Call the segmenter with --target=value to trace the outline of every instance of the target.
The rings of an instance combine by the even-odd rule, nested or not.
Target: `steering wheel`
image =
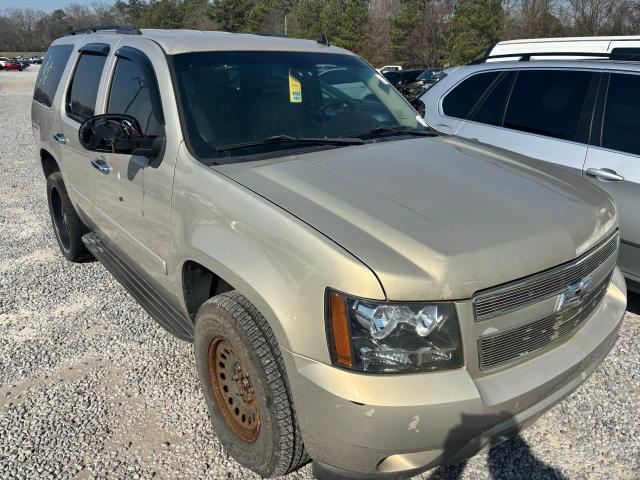
[[[326,110],[334,107],[336,111],[349,109],[354,111],[355,107],[355,103],[347,100],[341,99],[337,99],[328,102],[320,107],[319,110],[323,115],[326,115]],[[344,108],[335,108],[339,106],[346,107]]]

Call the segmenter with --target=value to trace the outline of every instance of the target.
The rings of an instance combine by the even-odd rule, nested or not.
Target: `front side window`
[[[49,48],[41,66],[38,75],[34,92],[34,99],[38,102],[50,107],[52,104],[59,83],[68,61],[73,50],[73,45],[56,45]]]
[[[445,97],[443,101],[442,106],[445,115],[456,118],[463,119],[467,119],[469,115],[474,107],[484,94],[498,77],[501,73],[496,71],[492,71],[474,75],[466,79],[458,85],[449,93]]]
[[[245,150],[221,153],[225,146],[234,145],[280,136],[298,138],[346,138],[380,127],[396,127],[407,130],[426,131],[415,110],[375,71],[356,56],[330,53],[249,51],[245,52],[207,52],[178,54],[171,59],[180,100],[185,132],[191,152],[198,158],[232,162],[231,157],[250,154]],[[283,144],[262,145],[260,151],[292,148]]]
[[[139,60],[135,60],[123,57],[118,57],[110,89],[107,113],[130,115],[138,120],[143,133],[148,136],[162,136],[163,130],[163,119],[157,82],[149,65],[142,65]]]
[[[587,71],[559,70],[524,70],[519,72],[508,104],[503,127],[564,140],[584,142],[583,121],[590,119],[593,106],[591,101],[596,84],[594,83],[595,74]]]
[[[623,152],[640,155],[640,98],[638,94],[640,87],[640,76],[628,74],[611,74],[605,108],[602,135],[602,147]]]
[[[81,123],[94,115],[97,95],[102,73],[107,57],[103,55],[99,55],[91,53],[82,53],[76,66],[72,81],[67,94],[67,98],[66,111],[69,117]]]

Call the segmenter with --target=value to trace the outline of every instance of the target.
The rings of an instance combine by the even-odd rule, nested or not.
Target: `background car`
[[[430,68],[422,72],[420,75],[419,75],[414,83],[420,86],[425,86],[434,84],[439,80],[443,70],[442,68]]]
[[[404,85],[415,81],[419,75],[425,71],[425,69],[410,69],[412,70],[390,71],[383,72],[383,76],[395,87],[398,89]]]
[[[25,57],[17,57],[14,59],[21,63],[20,64],[23,70],[29,67],[30,65],[30,63],[29,58]]]
[[[496,56],[524,53],[535,53],[564,52],[574,54],[562,57],[566,59],[588,58],[590,54],[600,54],[607,53],[640,55],[640,36],[604,36],[599,37],[552,38],[523,39],[503,41],[496,44],[487,52],[487,57],[494,57],[492,61],[497,61]],[[575,55],[583,51],[585,55]]]
[[[522,61],[517,55],[517,61],[483,62],[454,69],[443,79],[426,92],[420,99],[426,106],[425,121],[440,132],[457,135],[500,147],[541,160],[561,165],[578,175],[587,177],[609,193],[616,200],[621,218],[621,234],[619,262],[630,290],[640,292],[640,217],[637,213],[640,206],[640,98],[640,62],[608,59]]]
[[[401,85],[402,93],[410,102],[423,94],[428,89],[436,83],[441,77],[443,70],[442,68],[430,68],[425,70],[416,77],[414,81],[408,81]]]
[[[4,69],[7,70],[11,70],[22,71],[23,69],[22,65],[18,60],[14,59],[7,59],[4,64]]]
[[[4,70],[5,65],[6,63],[9,59],[6,57],[1,57],[0,55],[0,70]]]
[[[403,67],[399,65],[387,65],[378,69],[377,68],[378,72],[383,73],[390,71],[398,71],[403,70]]]

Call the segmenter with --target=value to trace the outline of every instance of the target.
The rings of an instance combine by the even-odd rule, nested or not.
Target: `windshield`
[[[438,78],[442,70],[440,69],[431,69],[424,71],[418,78],[418,80],[434,80]]]
[[[336,139],[348,137],[379,127],[401,127],[402,131],[425,131],[424,127],[411,107],[381,75],[359,58],[351,55],[298,52],[206,52],[175,55],[172,60],[183,116],[185,134],[191,150],[197,157],[210,159],[248,155],[302,147],[293,141],[281,142],[270,141],[247,149],[225,149],[226,146],[257,142],[277,136],[307,139],[303,146],[309,149],[309,139],[328,138],[335,140],[326,148],[337,148]],[[315,149],[323,146],[316,142]]]

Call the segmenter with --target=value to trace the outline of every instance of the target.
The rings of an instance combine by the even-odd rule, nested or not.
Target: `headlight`
[[[360,371],[374,373],[405,373],[417,371],[429,371],[462,367],[463,361],[461,340],[455,305],[450,303],[383,302],[353,298],[334,291],[327,291],[327,320],[328,338],[331,349],[333,363],[338,366]]]

